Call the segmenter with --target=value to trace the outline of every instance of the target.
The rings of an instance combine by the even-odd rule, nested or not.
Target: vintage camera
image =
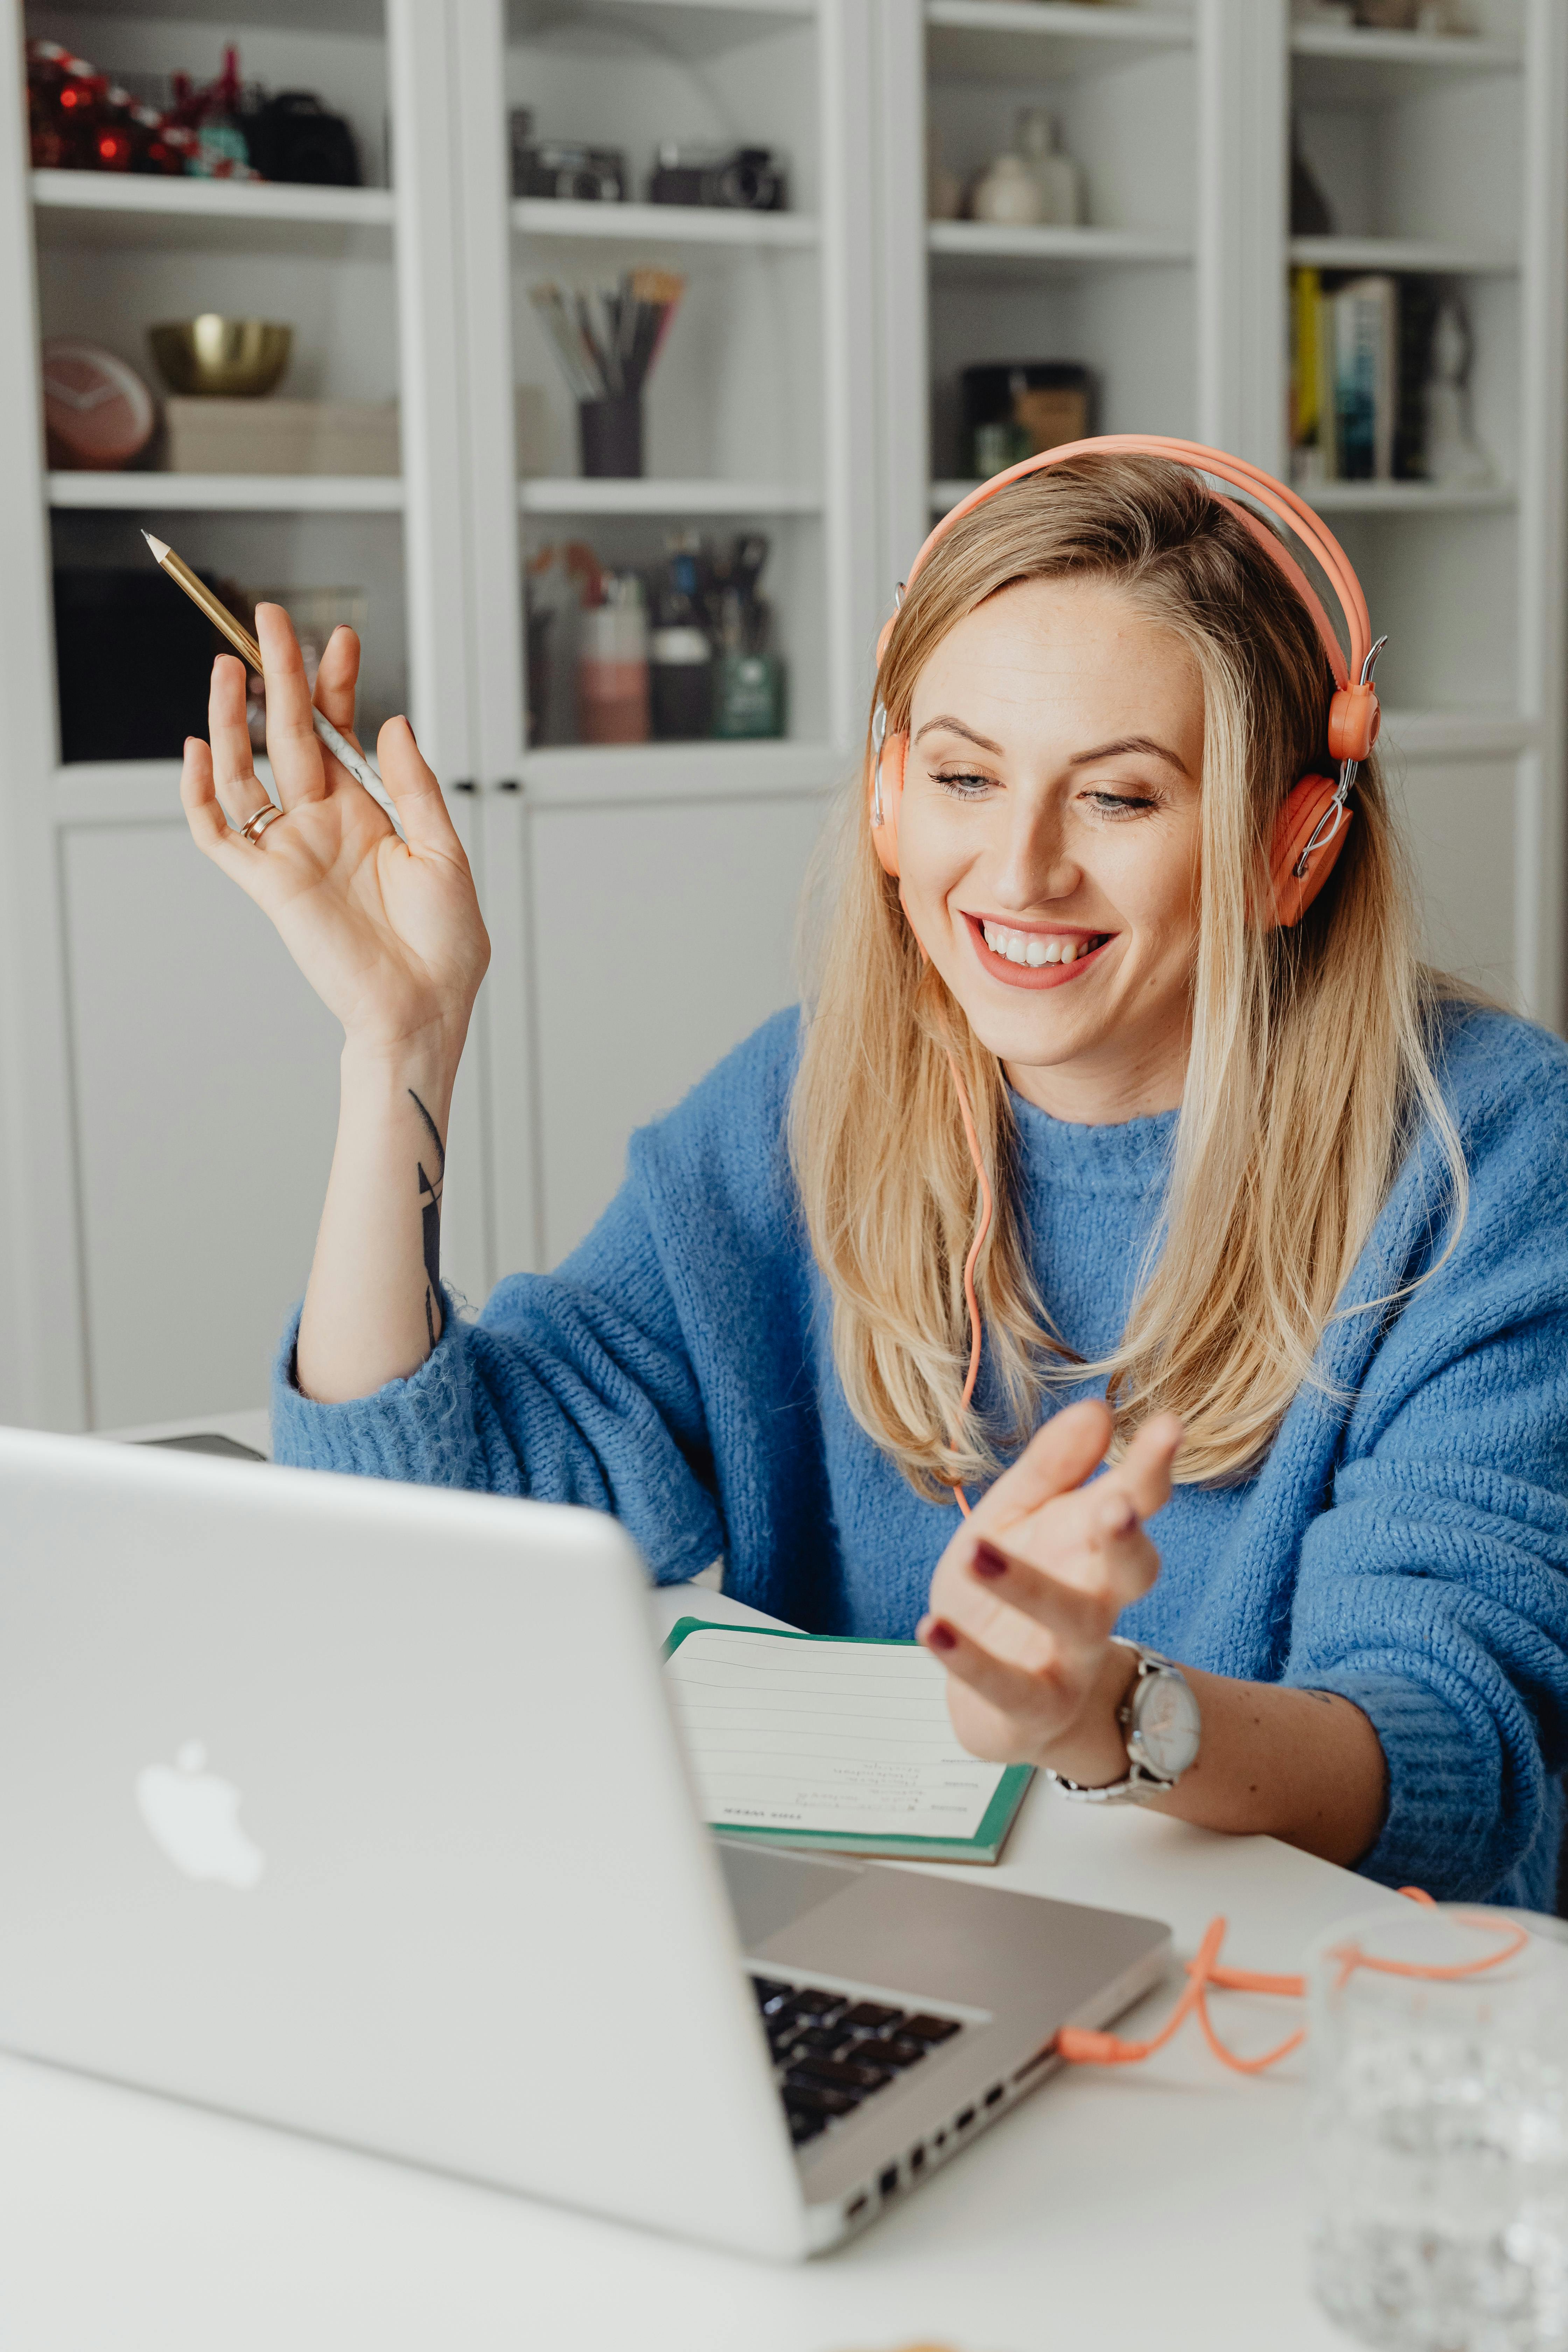
[[[531,110],[517,109],[511,114],[511,184],[513,198],[545,198],[562,200],[618,202],[626,199],[627,186],[626,157],[622,151],[591,147],[576,142],[535,140]]]
[[[784,161],[770,149],[756,147],[727,149],[669,144],[659,146],[647,190],[649,203],[768,211],[787,210],[787,179]]]

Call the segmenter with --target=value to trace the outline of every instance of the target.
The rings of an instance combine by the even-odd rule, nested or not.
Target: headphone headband
[[[1349,641],[1349,660],[1319,596],[1289,550],[1244,507],[1216,492],[1211,493],[1241,520],[1283,573],[1313,618],[1338,689],[1364,680],[1373,641],[1366,602],[1353,568],[1336,539],[1309,506],[1285,484],[1245,460],[1206,446],[1172,437],[1129,434],[1083,439],[1030,457],[978,486],[937,522],[910,567],[906,586],[913,583],[941,539],[964,516],[1016,480],[1085,456],[1132,454],[1160,457],[1227,483],[1277,516],[1298,537],[1321,568],[1343,613]],[[879,661],[891,624],[878,648]]]

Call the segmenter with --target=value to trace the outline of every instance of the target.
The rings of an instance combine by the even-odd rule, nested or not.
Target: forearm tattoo
[[[430,1348],[433,1351],[439,1335],[441,1312],[439,1281],[441,1203],[444,1180],[445,1150],[439,1133],[426,1108],[412,1089],[407,1090],[428,1134],[435,1175],[428,1174],[422,1158],[417,1163],[418,1192],[422,1207],[424,1263],[426,1279],[425,1311]]]

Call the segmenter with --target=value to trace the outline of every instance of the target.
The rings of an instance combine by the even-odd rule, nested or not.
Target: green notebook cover
[[[975,1832],[964,1837],[846,1832],[830,1829],[802,1829],[713,1820],[708,1825],[721,1834],[790,1846],[892,1858],[995,1864],[1033,1776],[1033,1767],[1016,1765],[1004,1768]],[[691,1617],[679,1619],[665,1643],[662,1654],[667,1663],[691,1634],[707,1632],[742,1633],[759,1639],[795,1642],[830,1641],[837,1645],[905,1651],[915,1645],[843,1636],[818,1637],[786,1629],[718,1623]]]

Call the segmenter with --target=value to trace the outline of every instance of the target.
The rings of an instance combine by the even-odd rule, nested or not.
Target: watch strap
[[[1047,1766],[1047,1776],[1074,1801],[1100,1804],[1145,1803],[1174,1788],[1180,1776],[1173,1778],[1157,1773],[1129,1750],[1127,1773],[1118,1781],[1100,1786],[1079,1783]],[[1127,1637],[1111,1635],[1111,1643],[1136,1654],[1137,1668],[1116,1717],[1125,1738],[1133,1727],[1134,1700],[1141,1685],[1156,1675],[1164,1674],[1184,1680],[1178,1666],[1162,1654]]]

